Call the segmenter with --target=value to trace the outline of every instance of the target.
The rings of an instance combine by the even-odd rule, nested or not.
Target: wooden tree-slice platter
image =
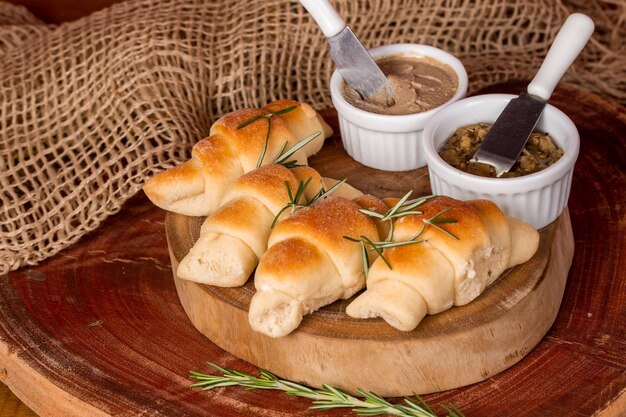
[[[176,287],[183,307],[196,328],[224,350],[283,378],[300,382],[319,388],[326,383],[353,393],[357,387],[363,387],[385,396],[402,396],[444,391],[484,380],[520,361],[543,337],[553,323],[559,308],[574,250],[574,244],[569,215],[565,213],[542,231],[539,248],[535,256],[526,263],[510,269],[476,300],[465,306],[454,308],[433,316],[427,316],[413,332],[402,332],[390,327],[383,319],[355,320],[345,313],[345,308],[353,298],[336,302],[305,317],[299,328],[284,338],[271,338],[252,330],[248,322],[249,304],[255,291],[252,278],[243,287],[225,288],[206,285],[175,278]],[[174,274],[178,264],[198,239],[203,218],[167,213],[166,230]]]
[[[175,286],[165,235],[165,214],[140,194],[98,229],[72,247],[33,267],[25,267],[0,278],[0,378],[18,397],[41,416],[220,416],[224,417],[299,416],[352,416],[351,410],[309,411],[310,401],[270,391],[247,391],[233,387],[204,392],[189,389],[189,370],[211,372],[204,362],[211,361],[225,367],[254,372],[254,366],[228,353],[197,331],[184,311]],[[451,401],[468,416],[621,416],[626,414],[626,272],[626,206],[624,202],[626,109],[583,90],[559,87],[550,101],[571,116],[581,132],[581,153],[575,170],[568,210],[576,246],[559,313],[546,336],[515,365],[476,384],[423,396],[438,412]],[[379,174],[374,194],[383,195],[390,190],[416,188],[422,191],[427,178],[408,174],[391,179]],[[341,142],[330,140],[319,158],[341,178],[353,169],[342,161]],[[495,87],[490,92],[523,92],[526,83]],[[365,179],[347,178],[358,188]],[[365,169],[363,177],[377,174]]]

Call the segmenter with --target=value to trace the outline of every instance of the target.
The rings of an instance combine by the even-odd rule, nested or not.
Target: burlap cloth
[[[22,8],[0,2],[0,275],[51,256],[71,244],[115,212],[151,175],[186,159],[193,144],[205,136],[218,115],[246,106],[256,107],[277,98],[290,98],[311,103],[317,108],[331,107],[328,83],[333,66],[323,36],[298,2],[285,0],[220,1],[145,0],[122,3],[82,19],[58,26],[46,25]],[[596,21],[596,33],[564,81],[592,90],[625,104],[626,100],[626,0],[586,1],[525,0],[459,0],[451,2],[420,0],[345,0],[333,2],[367,47],[400,42],[427,43],[452,52],[462,60],[470,76],[470,93],[491,84],[516,79],[531,79],[561,24],[571,10],[585,11]]]

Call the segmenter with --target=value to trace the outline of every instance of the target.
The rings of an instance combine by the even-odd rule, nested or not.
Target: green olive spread
[[[490,124],[482,123],[459,128],[454,133],[444,144],[439,151],[441,158],[450,165],[462,171],[475,175],[486,177],[496,177],[495,169],[492,165],[474,162],[469,162],[489,130]],[[534,131],[530,136],[522,152],[513,167],[507,172],[501,175],[500,178],[515,177],[526,175],[540,171],[553,164],[561,158],[564,152],[562,149],[558,148],[554,141],[548,134]]]

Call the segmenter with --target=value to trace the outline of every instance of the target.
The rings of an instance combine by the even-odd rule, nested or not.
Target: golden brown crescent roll
[[[308,182],[300,202],[307,203],[319,192],[322,187],[330,188],[315,169],[305,166],[288,169],[281,165],[271,164],[259,168],[241,176],[229,187],[224,196],[220,208],[206,219],[201,228],[200,237],[178,266],[177,277],[201,283],[225,287],[241,286],[245,283],[267,249],[267,243],[272,224],[276,217],[289,202],[286,182],[294,195],[299,185]],[[334,193],[342,194],[344,187],[349,194],[355,189],[343,183]],[[281,218],[285,218],[291,213],[287,210],[282,212]],[[328,179],[331,186],[337,181]]]
[[[297,106],[294,110],[279,115],[271,116],[271,125],[269,138],[263,164],[268,164],[273,162],[286,144],[287,149],[315,132],[322,132],[318,137],[294,154],[294,158],[301,165],[306,165],[306,158],[319,150],[324,139],[332,134],[332,130],[309,105],[288,100],[281,100],[270,104],[262,109],[245,109],[227,114],[214,123],[210,131],[210,136],[196,143],[192,151],[192,158],[183,164],[160,173],[149,180],[143,187],[145,193],[154,204],[166,210],[186,215],[197,216],[209,215],[219,207],[223,195],[229,185],[240,176],[255,169],[265,146],[268,129],[268,120],[265,116],[239,129],[242,124],[256,117],[293,106]]]
[[[381,317],[398,330],[409,331],[415,328],[426,314],[436,314],[455,305],[463,305],[473,300],[507,268],[527,261],[537,250],[539,239],[538,232],[528,225],[518,220],[506,217],[494,203],[484,200],[463,202],[446,197],[436,197],[415,209],[423,211],[423,215],[413,215],[399,218],[395,224],[394,241],[402,242],[410,239],[423,230],[420,237],[424,242],[386,249],[383,253],[390,265],[391,269],[380,259],[376,260],[369,271],[366,291],[349,304],[345,312],[356,318]],[[442,217],[456,219],[457,223],[440,223],[439,225],[458,238],[457,240],[435,227],[424,222],[448,208]]]
[[[312,207],[300,210],[276,226],[269,239],[268,250],[260,261],[255,274],[255,286],[257,291],[250,302],[249,321],[253,329],[272,337],[285,336],[297,328],[304,315],[341,298],[348,298],[362,288],[365,280],[360,245],[347,239],[342,236],[364,236],[375,241],[379,239],[379,232],[372,218],[359,212],[361,206],[358,202],[331,196]],[[387,209],[381,201],[382,211]],[[368,253],[373,260],[376,254]]]

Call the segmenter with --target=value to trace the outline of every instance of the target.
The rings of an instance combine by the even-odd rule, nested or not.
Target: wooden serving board
[[[176,286],[183,307],[196,328],[224,350],[278,376],[319,388],[325,383],[356,394],[355,388],[364,388],[385,396],[402,396],[443,391],[485,380],[517,363],[541,340],[553,323],[560,305],[574,251],[574,242],[569,215],[567,211],[550,225],[542,230],[539,248],[535,256],[526,263],[508,270],[476,300],[463,307],[456,307],[434,316],[427,316],[413,332],[400,332],[381,319],[355,320],[344,312],[351,299],[338,301],[306,316],[298,329],[283,338],[271,338],[252,330],[248,323],[249,304],[255,291],[252,278],[242,287],[224,288],[200,284],[176,278],[176,267],[198,238],[203,218],[168,213],[166,217],[166,231]],[[319,169],[324,177],[329,175],[321,165]]]
[[[176,290],[164,232],[166,215],[140,194],[128,202],[119,214],[109,218],[101,227],[70,248],[36,266],[25,267],[0,278],[0,380],[40,416],[150,416],[189,417],[209,415],[219,417],[317,416],[344,417],[355,415],[349,410],[312,411],[308,400],[288,397],[280,392],[243,390],[232,386],[207,392],[189,389],[189,370],[212,372],[205,362],[254,373],[255,367],[218,347],[194,328],[183,309]],[[452,403],[470,417],[489,417],[515,415],[519,417],[574,416],[614,417],[626,415],[626,206],[624,202],[626,178],[626,109],[589,92],[560,86],[550,101],[573,118],[582,136],[581,152],[574,174],[569,209],[576,249],[557,318],[545,337],[515,365],[477,384],[423,396],[442,415],[442,406]],[[491,92],[523,92],[525,83],[494,87]],[[425,179],[403,178],[399,189],[409,189]],[[383,191],[396,187],[381,176],[377,186]],[[340,155],[341,147],[331,140],[327,147]],[[342,166],[333,166],[337,176],[343,176]],[[362,185],[349,178],[358,188]],[[395,404],[402,399],[390,398]]]

